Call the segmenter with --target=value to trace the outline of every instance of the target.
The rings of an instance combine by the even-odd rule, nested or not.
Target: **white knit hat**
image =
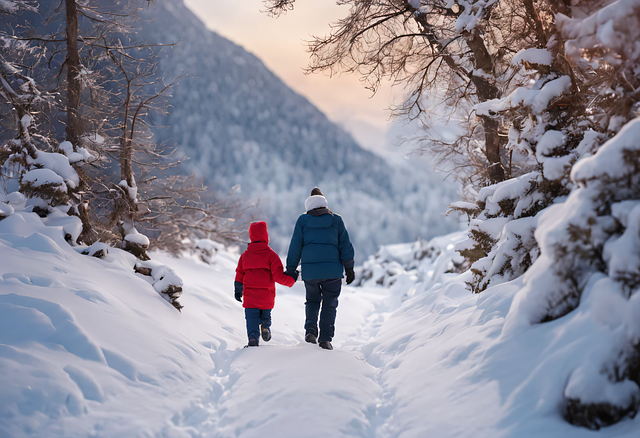
[[[307,212],[316,208],[324,207],[328,207],[328,203],[325,197],[323,196],[318,195],[314,195],[307,198],[305,202],[305,208]]]

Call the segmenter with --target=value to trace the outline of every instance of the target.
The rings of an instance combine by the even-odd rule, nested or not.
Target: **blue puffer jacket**
[[[287,271],[294,271],[302,259],[302,280],[343,278],[343,267],[352,268],[354,264],[354,250],[341,217],[326,208],[313,210],[302,215],[298,218],[290,244],[286,263]]]

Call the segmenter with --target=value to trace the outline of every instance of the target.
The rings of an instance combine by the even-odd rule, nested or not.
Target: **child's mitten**
[[[236,281],[234,283],[235,295],[235,299],[240,302],[242,302],[243,290],[243,283]]]

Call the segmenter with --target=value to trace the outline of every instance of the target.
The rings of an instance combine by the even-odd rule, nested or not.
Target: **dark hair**
[[[320,189],[316,187],[311,191],[311,196],[324,196]]]

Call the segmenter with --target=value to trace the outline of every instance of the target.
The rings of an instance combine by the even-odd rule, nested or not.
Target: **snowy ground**
[[[152,259],[170,266],[184,279],[183,312],[179,313],[154,290],[147,277],[133,272],[133,257],[113,248],[104,260],[79,254],[64,241],[61,226],[45,226],[37,216],[17,209],[0,224],[0,436],[88,437],[435,437],[638,437],[640,420],[627,420],[596,433],[569,425],[561,418],[560,406],[567,379],[576,366],[588,358],[589,344],[608,330],[581,309],[557,321],[528,328],[504,330],[513,297],[523,285],[517,280],[472,296],[464,287],[465,275],[444,274],[457,234],[435,241],[442,251],[424,260],[416,271],[394,273],[392,285],[371,281],[362,287],[345,287],[340,300],[333,352],[303,342],[303,285],[299,281],[292,289],[279,288],[273,319],[273,340],[256,348],[244,349],[246,338],[242,307],[233,299],[232,286],[237,255],[221,252],[212,266],[201,262],[197,256],[175,259],[155,253]],[[397,246],[389,251],[401,252],[409,247]]]

